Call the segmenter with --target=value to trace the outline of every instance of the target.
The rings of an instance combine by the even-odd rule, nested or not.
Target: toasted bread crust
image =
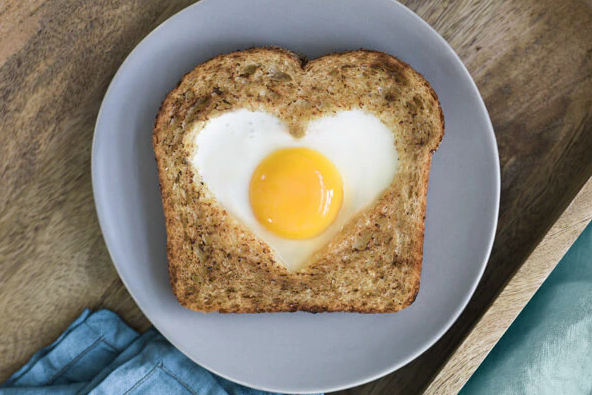
[[[331,54],[308,62],[294,53],[277,47],[251,49],[219,56],[198,66],[184,77],[177,87],[167,95],[155,120],[153,144],[158,166],[167,232],[167,248],[171,286],[180,304],[192,310],[245,313],[292,311],[343,311],[367,313],[396,312],[410,305],[418,294],[422,260],[427,187],[432,154],[438,148],[444,133],[444,118],[437,96],[427,81],[407,64],[385,53],[365,50]],[[308,266],[297,272],[290,272],[277,262],[268,245],[226,212],[189,164],[193,152],[194,130],[199,130],[210,118],[240,108],[271,113],[283,120],[295,137],[303,135],[307,121],[341,111],[360,108],[375,114],[393,133],[399,158],[398,171],[390,187],[372,206],[355,216],[329,244],[313,255]]]

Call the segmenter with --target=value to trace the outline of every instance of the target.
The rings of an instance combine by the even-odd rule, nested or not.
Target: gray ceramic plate
[[[101,227],[114,264],[133,298],[159,331],[191,359],[223,377],[260,389],[296,393],[337,390],[373,380],[403,366],[431,346],[452,324],[468,302],[482,274],[492,245],[498,212],[500,183],[499,164],[494,134],[485,106],[473,81],[456,54],[434,30],[404,6],[388,0],[361,1],[273,0],[204,0],[182,11],[165,22],[140,43],[123,64],[114,78],[104,99],[96,126],[92,162],[93,187]],[[446,120],[446,135],[434,158],[429,188],[424,260],[421,288],[415,304],[401,312],[382,315],[288,313],[253,315],[207,315],[187,310],[178,305],[168,283],[165,228],[151,139],[153,120],[165,95],[194,66],[219,54],[250,47],[270,44],[282,46],[314,58],[329,52],[362,48],[386,51],[409,63],[428,79],[440,97]]]

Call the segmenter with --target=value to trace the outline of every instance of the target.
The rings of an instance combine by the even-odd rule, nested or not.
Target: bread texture
[[[155,122],[153,144],[158,166],[167,233],[167,248],[171,286],[180,304],[190,309],[205,312],[245,313],[301,311],[317,312],[338,311],[369,313],[397,312],[413,303],[419,290],[422,261],[427,188],[432,155],[438,147],[444,134],[444,119],[437,95],[424,78],[407,64],[386,53],[362,50],[331,54],[309,61],[288,50],[275,47],[249,49],[219,56],[198,66],[184,77],[177,87],[164,100]],[[194,149],[188,135],[190,130],[197,130],[217,115],[239,109],[271,113],[283,120],[295,137],[302,137],[310,120],[348,110],[362,109],[375,115],[393,132],[398,156],[398,170],[389,188],[370,206],[355,215],[327,245],[313,255],[306,267],[296,272],[290,272],[277,262],[269,246],[224,209],[189,163]]]

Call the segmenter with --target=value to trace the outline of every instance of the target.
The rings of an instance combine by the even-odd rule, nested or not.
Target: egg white
[[[303,138],[295,138],[290,135],[285,124],[275,116],[264,112],[253,112],[242,109],[223,114],[209,121],[197,134],[192,164],[222,206],[234,217],[268,244],[274,251],[276,256],[289,271],[296,271],[304,267],[308,258],[316,251],[328,243],[355,213],[373,203],[391,183],[396,173],[398,157],[392,132],[375,116],[362,110],[343,111],[334,116],[328,116],[310,122]],[[342,207],[335,222],[319,236],[304,240],[289,240],[273,234],[259,223],[252,212],[249,199],[249,187],[252,174],[262,160],[276,150],[290,147],[307,147],[318,151],[332,161],[340,173],[344,186],[344,198]]]

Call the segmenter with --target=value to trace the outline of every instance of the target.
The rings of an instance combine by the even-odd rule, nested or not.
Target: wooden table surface
[[[121,283],[110,260],[97,221],[92,194],[90,164],[93,129],[99,107],[110,80],[131,49],[158,24],[193,1],[187,0],[160,1],[156,0],[3,0],[0,4],[0,274],[0,383],[22,365],[35,351],[53,341],[85,307],[114,309],[133,327],[141,332],[150,326]],[[494,248],[483,280],[461,318],[436,345],[405,367],[381,379],[342,393],[355,394],[411,394],[425,391],[436,394],[457,392],[592,216],[592,182],[586,183],[592,174],[592,8],[589,1],[578,0],[434,1],[407,0],[403,2],[437,29],[459,54],[479,87],[491,116],[499,147],[502,170],[502,195],[499,224]]]

